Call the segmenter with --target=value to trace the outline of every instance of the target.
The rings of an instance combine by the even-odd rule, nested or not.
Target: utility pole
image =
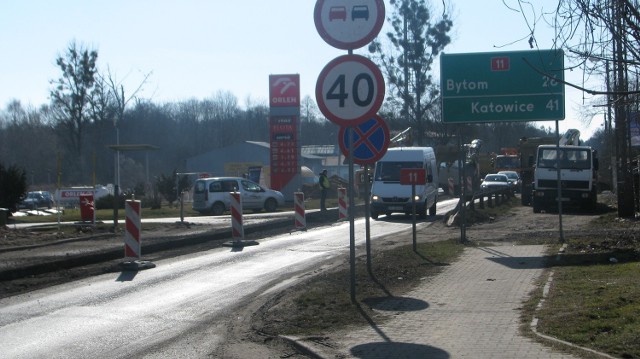
[[[618,162],[617,166],[618,172],[618,187],[617,185],[618,213],[619,217],[627,218],[635,216],[634,202],[633,179],[629,163],[629,143],[628,108],[626,95],[624,95],[628,90],[624,43],[622,37],[625,32],[622,21],[624,3],[623,0],[614,0],[614,7],[613,12],[615,21],[613,33],[614,59],[614,84],[616,92],[616,97],[614,101],[616,151]]]

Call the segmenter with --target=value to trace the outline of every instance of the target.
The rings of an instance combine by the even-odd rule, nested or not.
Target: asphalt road
[[[241,305],[269,291],[281,290],[301,275],[312,271],[329,259],[345,255],[349,250],[349,222],[344,222],[313,230],[260,239],[258,245],[241,248],[222,248],[158,261],[155,268],[136,272],[109,273],[0,300],[0,343],[3,358],[81,358],[168,357],[196,358],[205,357],[224,341],[225,324]],[[371,238],[374,246],[376,238],[394,236],[398,233],[411,230],[411,222],[404,218],[387,220],[371,221]],[[365,219],[356,219],[355,224],[356,245],[365,241]],[[443,213],[454,207],[456,200],[439,202],[438,212]],[[417,223],[418,228],[431,225],[429,221]]]

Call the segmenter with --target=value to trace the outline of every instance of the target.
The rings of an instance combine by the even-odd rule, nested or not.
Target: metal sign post
[[[417,252],[416,215],[416,203],[415,199],[416,195],[416,185],[425,185],[426,181],[426,170],[422,168],[402,168],[400,171],[400,185],[412,185],[412,193],[411,197],[412,205],[412,210],[413,248],[414,252]],[[426,207],[424,210],[427,211]]]
[[[363,181],[365,188],[364,194],[365,198],[365,241],[367,261],[367,270],[370,276],[373,276],[371,256],[371,248],[370,225],[370,190],[369,169],[369,165],[365,163],[364,168],[364,181]]]
[[[316,83],[316,98],[319,109],[329,120],[343,127],[348,127],[349,197],[350,243],[351,289],[351,301],[356,304],[355,291],[355,241],[354,218],[354,151],[353,126],[357,126],[376,114],[383,102],[385,89],[384,79],[380,70],[371,60],[359,55],[353,55],[353,50],[365,46],[377,36],[382,27],[385,17],[385,6],[383,0],[349,0],[337,2],[332,0],[317,0],[314,9],[314,21],[319,35],[331,46],[348,51],[348,55],[341,56],[329,62],[321,72]],[[348,21],[348,11],[351,11],[351,21]],[[377,148],[378,152],[387,149]]]
[[[415,188],[415,184],[411,184],[412,190],[412,235],[413,251],[417,253],[416,222],[416,209],[415,192],[416,194]]]
[[[349,180],[348,195],[349,201],[348,208],[348,212],[350,227],[350,267],[351,289],[351,299],[354,304],[356,300],[355,295],[356,278],[355,267],[355,232],[354,211],[355,207],[354,198],[354,178],[353,143],[353,130],[350,126],[347,130],[349,139],[349,154],[348,158],[349,166]]]

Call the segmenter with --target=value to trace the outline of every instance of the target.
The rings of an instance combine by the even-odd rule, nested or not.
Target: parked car
[[[244,178],[234,177],[217,177],[213,178],[205,178],[196,180],[194,186],[193,201],[192,208],[202,214],[212,214],[218,216],[230,210],[230,192],[240,192],[241,200],[243,210],[249,209],[257,212],[263,209],[268,212],[272,212],[276,211],[278,207],[284,205],[284,197],[281,192],[264,188],[254,182]]]
[[[518,173],[514,171],[499,171],[498,174],[505,174],[508,178],[509,181],[512,185],[515,192],[518,192],[520,188],[521,181]]]
[[[28,192],[26,198],[18,204],[18,209],[29,209],[36,210],[34,209],[45,207],[51,209],[54,203],[53,198],[50,192],[46,191],[32,191]]]
[[[512,186],[506,174],[487,174],[483,180],[481,184],[481,188],[487,190],[509,189],[513,187]]]

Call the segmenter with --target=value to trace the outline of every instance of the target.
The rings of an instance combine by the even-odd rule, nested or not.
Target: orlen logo
[[[299,106],[300,89],[299,86],[299,75],[295,74],[293,75],[270,75],[270,106],[275,107],[295,107]]]

